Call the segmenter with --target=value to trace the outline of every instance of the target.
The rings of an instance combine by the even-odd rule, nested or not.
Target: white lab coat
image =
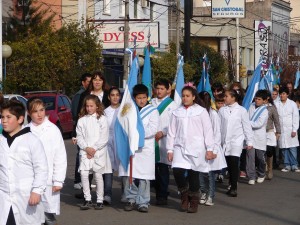
[[[280,101],[275,102],[279,116],[280,123],[281,127],[281,134],[279,140],[279,148],[286,148],[295,147],[299,146],[297,131],[299,127],[299,112],[296,103],[289,99],[288,98],[285,104],[284,104]],[[292,138],[291,135],[292,132],[296,132],[296,136]]]
[[[158,131],[162,131],[163,135],[164,135],[159,141],[160,156],[160,160],[159,162],[169,165],[171,165],[171,162],[168,161],[166,143],[167,139],[168,127],[170,122],[170,118],[172,114],[173,111],[179,107],[177,105],[173,100],[165,109],[160,116]],[[160,104],[165,98],[161,100],[155,98],[151,100],[152,104],[154,107],[158,107]]]
[[[267,134],[266,129],[268,118],[268,111],[267,106],[265,109],[260,115],[256,121],[252,121],[251,119],[254,114],[256,110],[255,103],[252,103],[248,111],[250,123],[252,128],[253,134],[253,148],[256,149],[266,151],[267,141]]]
[[[142,119],[143,125],[145,132],[145,138],[144,147],[139,149],[135,153],[132,159],[132,177],[134,178],[148,180],[155,180],[155,135],[158,131],[159,117],[159,112],[155,109],[150,113],[146,117]],[[129,176],[130,163],[126,172],[120,163],[119,170],[119,176]],[[154,107],[149,104],[140,110],[140,112],[146,108],[150,110]]]
[[[214,142],[213,153],[218,155],[217,156],[215,159],[213,159],[208,161],[210,166],[210,170],[214,171],[216,170],[220,170],[227,167],[227,165],[224,152],[222,148],[221,147],[221,138],[220,123],[220,119],[218,114],[215,110],[211,108],[209,112],[209,114],[212,124],[213,130]]]
[[[191,169],[195,171],[204,172],[210,172],[210,167],[208,162],[206,159],[206,151],[213,151],[214,145],[213,130],[210,118],[207,110],[197,104],[193,104],[193,105],[187,108],[181,106],[173,112],[171,118],[168,130],[167,141],[167,146],[168,152],[173,152],[172,168],[178,168]]]
[[[39,137],[42,142],[46,154],[48,165],[48,174],[47,187],[45,192],[42,197],[42,201],[44,208],[45,212],[50,213],[60,214],[60,192],[52,192],[52,186],[58,186],[62,187],[65,179],[67,167],[67,158],[66,151],[63,138],[60,131],[57,126],[50,122],[46,117],[43,123],[36,127],[32,122],[27,125],[35,135]]]
[[[6,225],[7,220],[10,208],[12,207],[17,225],[41,225],[44,221],[44,211],[43,206],[40,202],[37,206],[29,206],[28,202],[30,197],[31,192],[32,192],[42,195],[46,187],[48,171],[46,155],[41,141],[34,135],[30,131],[20,136],[16,137],[10,147],[8,146],[6,138],[2,135],[0,135],[0,225]]]
[[[107,150],[107,146],[109,131],[108,125],[107,121],[106,116],[102,115],[98,120],[96,113],[92,115],[86,115],[80,118],[78,121],[76,129],[77,137],[77,144],[80,149],[80,163],[79,170],[91,170],[95,172],[103,174],[104,173],[112,173],[111,163],[110,161],[109,154]],[[87,158],[87,154],[84,150],[88,147],[93,147],[96,151],[94,157],[90,159]]]
[[[115,138],[114,129],[115,123],[119,109],[119,107],[117,108],[112,108],[110,105],[109,107],[105,109],[105,114],[107,118],[109,129],[109,137],[107,147],[110,158],[110,160],[112,168],[113,171],[117,171],[119,166],[119,160],[117,156]]]
[[[235,104],[224,106],[219,110],[219,114],[221,122],[221,144],[226,156],[235,156],[240,157],[243,148],[244,140],[248,146],[253,146],[253,134],[248,114],[245,108],[241,106],[237,103],[233,103]]]

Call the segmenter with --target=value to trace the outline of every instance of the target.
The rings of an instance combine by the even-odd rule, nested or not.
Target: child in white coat
[[[173,173],[178,189],[181,194],[181,210],[192,213],[196,213],[198,209],[199,197],[199,172],[203,172],[207,173],[211,170],[208,161],[214,157],[213,152],[214,146],[213,129],[209,115],[206,109],[197,104],[198,96],[196,89],[190,86],[187,86],[182,89],[182,105],[172,113],[170,124],[168,130],[167,140],[168,160],[172,162]]]
[[[90,189],[89,172],[93,172],[96,183],[96,188],[97,200],[95,209],[99,210],[103,209],[103,179],[102,175],[106,173],[112,173],[110,160],[107,149],[107,146],[109,130],[107,120],[104,114],[104,107],[97,96],[93,95],[86,95],[79,117],[76,129],[77,137],[77,143],[80,148],[80,164],[79,168],[83,188],[84,198],[85,200],[83,204],[80,208],[82,210],[86,210],[92,207],[92,202]]]
[[[118,171],[119,164],[119,160],[117,156],[116,148],[114,131],[114,127],[117,115],[119,110],[121,94],[119,89],[116,87],[111,87],[109,91],[108,92],[108,98],[110,102],[111,103],[109,107],[105,109],[105,114],[107,118],[109,129],[109,138],[107,146],[108,151],[110,159],[112,169],[112,173],[107,173],[103,175],[104,181],[104,204],[110,205],[111,203],[112,192],[113,172]]]
[[[262,183],[265,178],[265,173],[266,163],[265,156],[267,145],[267,134],[266,129],[268,118],[268,111],[266,106],[268,95],[268,90],[258,90],[255,95],[255,102],[251,104],[249,110],[248,110],[250,122],[253,132],[253,149],[248,149],[246,153],[247,158],[246,159],[246,170],[249,180],[248,184],[254,185],[256,180],[258,183]]]
[[[278,112],[280,121],[281,129],[281,135],[279,139],[279,148],[282,150],[284,158],[284,168],[280,171],[285,172],[293,171],[296,172],[300,172],[300,169],[298,168],[297,155],[297,148],[299,145],[297,131],[299,128],[299,113],[297,105],[294,101],[288,99],[289,94],[289,89],[286,87],[282,87],[279,91],[280,97],[280,101],[275,102]]]
[[[127,176],[126,184],[124,189],[125,195],[128,201],[124,209],[126,211],[132,211],[136,204],[138,211],[143,213],[147,213],[150,201],[150,181],[155,179],[155,135],[157,132],[159,121],[159,115],[157,110],[148,101],[148,89],[145,85],[141,84],[136,84],[133,88],[132,94],[135,102],[139,110],[143,125],[145,133],[144,141],[144,147],[140,148],[136,151],[132,157],[132,163],[128,166],[128,170],[125,172],[121,164],[120,165],[119,172],[120,176]],[[132,175],[133,181],[131,185],[129,181],[130,170],[132,169]]]
[[[215,189],[215,180],[216,172],[223,169],[227,167],[224,153],[221,147],[221,140],[220,123],[220,119],[218,114],[216,110],[211,107],[211,98],[209,93],[205,91],[199,93],[199,97],[201,101],[200,104],[203,107],[208,111],[212,124],[215,144],[214,145],[213,152],[214,156],[213,159],[209,160],[210,171],[208,173],[204,173],[200,172],[200,187],[201,193],[200,204],[204,204],[208,206],[214,205]]]
[[[230,185],[227,194],[232,197],[237,197],[237,184],[239,173],[239,161],[241,153],[243,148],[244,140],[246,140],[247,149],[249,150],[253,148],[253,135],[251,126],[248,115],[246,109],[238,104],[239,99],[240,97],[236,90],[230,89],[225,92],[225,104],[227,105],[219,110],[219,114],[221,122],[221,143],[223,150],[225,154],[229,176],[229,181]]]
[[[45,106],[42,100],[38,98],[32,98],[28,100],[27,105],[28,114],[31,118],[31,122],[26,126],[30,127],[32,133],[34,133],[41,140],[44,147],[47,159],[48,168],[48,172],[47,187],[45,192],[42,196],[42,203],[44,207],[45,215],[45,225],[53,225],[57,224],[55,216],[60,214],[60,190],[62,189],[66,174],[67,164],[67,160],[66,151],[63,139],[60,131],[57,126],[50,122],[46,116],[45,111]]]
[[[8,224],[11,225],[40,225],[45,222],[43,204],[39,204],[43,193],[46,188],[48,171],[46,155],[42,144],[38,137],[32,134],[29,127],[22,128],[25,114],[25,108],[23,104],[16,100],[11,100],[3,104],[1,114],[3,129],[3,133],[0,137],[0,223],[2,225]]]

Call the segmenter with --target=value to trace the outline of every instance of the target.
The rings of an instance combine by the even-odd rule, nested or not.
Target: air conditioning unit
[[[144,9],[145,8],[150,6],[150,2],[147,0],[141,0],[141,5]]]

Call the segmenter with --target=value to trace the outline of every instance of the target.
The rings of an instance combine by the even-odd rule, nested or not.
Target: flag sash
[[[256,122],[257,120],[263,112],[267,107],[263,105],[263,106],[258,107],[255,111],[251,118],[252,123],[253,122]]]
[[[166,98],[161,102],[157,108],[157,109],[159,113],[160,116],[164,111],[173,101],[170,97],[168,97]],[[159,145],[158,141],[155,140],[155,162],[159,162],[160,160],[160,154]]]

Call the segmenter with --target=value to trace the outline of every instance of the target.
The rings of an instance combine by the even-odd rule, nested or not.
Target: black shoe
[[[95,210],[102,210],[104,207],[103,203],[96,203]]]
[[[148,207],[142,206],[143,207],[139,207],[138,210],[140,212],[147,213],[148,211]]]
[[[87,210],[91,208],[93,206],[91,201],[84,201],[83,205],[81,206],[80,207],[81,210]]]
[[[233,190],[229,190],[227,193],[228,196],[233,197],[237,197],[237,191],[232,189]]]
[[[156,204],[157,205],[168,205],[168,200],[166,199],[157,199]]]
[[[124,208],[125,211],[132,211],[135,207],[135,203],[128,202]]]
[[[75,196],[74,194],[75,198],[80,199],[84,199],[84,195],[82,191],[80,194],[75,194]]]

